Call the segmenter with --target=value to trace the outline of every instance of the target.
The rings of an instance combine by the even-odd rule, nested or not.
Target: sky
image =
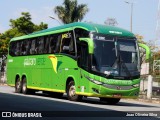
[[[156,39],[156,32],[158,9],[158,0],[78,0],[78,4],[80,4],[84,3],[88,5],[89,11],[81,22],[86,21],[100,24],[104,24],[104,21],[108,18],[114,18],[117,20],[118,24],[117,26],[123,28],[127,30],[130,30],[130,23],[131,5],[124,2],[126,1],[133,2],[133,25],[132,31],[134,34],[138,34],[143,36],[145,41],[152,40]],[[2,33],[9,29],[10,29],[9,22],[10,19],[15,19],[21,16],[21,12],[30,12],[32,19],[32,20],[35,24],[39,24],[41,22],[47,23],[49,28],[53,27],[58,26],[61,24],[56,20],[51,19],[49,16],[53,16],[54,18],[58,18],[54,11],[55,6],[60,5],[62,5],[63,1],[64,0],[0,0],[0,33]]]

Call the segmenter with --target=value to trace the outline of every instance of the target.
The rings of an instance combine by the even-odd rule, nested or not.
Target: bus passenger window
[[[31,54],[36,54],[37,52],[36,43],[35,39],[33,39],[31,45],[30,54],[33,55]]]
[[[15,56],[16,44],[16,42],[11,42],[10,44],[9,53],[11,56]]]
[[[42,54],[44,50],[44,37],[39,37],[37,44],[38,48],[37,47],[37,52],[38,54]]]
[[[26,41],[22,41],[21,44],[21,55],[26,55]]]
[[[61,51],[62,53],[66,53],[69,54],[69,47],[71,39],[69,38],[64,38],[66,39],[62,39],[61,44]]]
[[[62,35],[57,35],[57,39],[55,51],[57,53],[59,53],[60,49],[61,36]]]
[[[44,39],[44,52],[42,53],[49,53],[49,36],[45,36]]]
[[[20,55],[20,42],[19,41],[17,42],[16,43],[15,55],[18,56]]]
[[[57,36],[50,36],[50,42],[49,53],[55,53],[55,51],[57,40]]]
[[[26,40],[26,55],[29,55],[30,54],[31,44],[31,40]]]
[[[71,55],[75,55],[75,49],[73,36],[72,32],[70,32],[62,34],[63,38],[62,36],[63,39],[61,40],[60,47],[60,52],[63,53],[70,54]]]

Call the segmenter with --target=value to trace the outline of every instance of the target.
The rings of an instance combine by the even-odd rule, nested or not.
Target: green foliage
[[[16,37],[24,35],[37,31],[45,29],[49,28],[48,27],[48,25],[42,22],[38,25],[34,24],[31,20],[32,20],[31,17],[30,13],[26,12],[22,12],[22,14],[21,12],[22,16],[14,20],[12,19],[11,18],[10,23],[11,29],[10,29],[5,32],[1,34],[0,35],[0,55],[5,54],[6,54],[8,50],[7,51],[8,47],[8,44],[11,38],[12,39],[14,37]]]
[[[85,15],[88,11],[87,5],[86,4],[82,4],[78,5],[77,0],[64,0],[63,6],[56,6],[54,10],[54,11],[58,16],[58,17],[64,24],[68,24],[69,23],[81,21]]]
[[[11,25],[9,25],[13,28],[16,28],[20,33],[27,34],[31,33],[35,31],[46,29],[48,26],[48,25],[43,23],[42,21],[40,24],[41,25],[35,25],[31,20],[31,15],[27,12],[22,12],[22,16],[19,18],[15,20],[11,19],[10,21]]]

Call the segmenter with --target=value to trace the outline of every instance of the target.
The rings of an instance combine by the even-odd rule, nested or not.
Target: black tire
[[[35,91],[27,88],[27,81],[25,76],[22,81],[22,93],[25,94],[34,94],[35,92]]]
[[[67,98],[71,101],[81,101],[82,100],[82,96],[76,95],[75,93],[76,89],[75,91],[75,85],[74,81],[70,81],[67,86]]]
[[[100,101],[103,102],[107,103],[108,104],[113,105],[117,104],[120,100],[120,98],[100,98]]]
[[[18,79],[17,77],[15,84],[15,92],[17,93],[21,93],[22,91],[22,84],[19,77]]]
[[[22,92],[23,94],[27,94],[28,90],[27,89],[27,83],[26,78],[23,78],[22,83]]]

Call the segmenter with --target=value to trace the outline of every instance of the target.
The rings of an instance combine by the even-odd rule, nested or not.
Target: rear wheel
[[[32,94],[36,91],[28,89],[27,86],[27,81],[25,76],[22,81],[22,93],[25,94]]]
[[[113,105],[118,103],[120,100],[120,98],[100,98],[101,103],[102,102],[106,102],[105,103]]]
[[[22,84],[19,77],[18,79],[17,77],[15,84],[15,92],[17,93],[21,93],[22,91]]]
[[[78,101],[82,100],[82,96],[76,95],[75,91],[76,93],[76,89],[74,81],[70,81],[67,86],[67,98],[72,101]]]

